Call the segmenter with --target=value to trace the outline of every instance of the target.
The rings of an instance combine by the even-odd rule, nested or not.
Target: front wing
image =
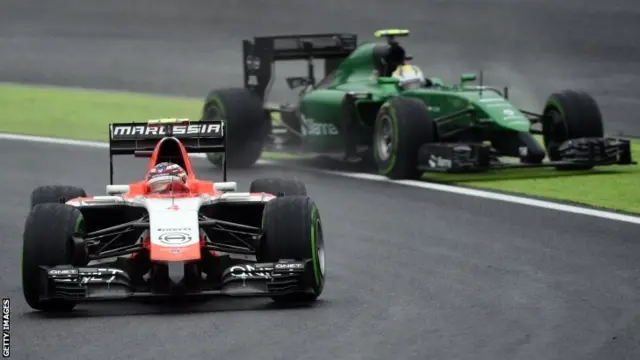
[[[546,161],[538,164],[526,163],[502,163],[496,160],[496,154],[492,154],[491,146],[484,144],[446,143],[431,143],[425,144],[420,148],[418,156],[418,169],[427,172],[441,172],[456,173],[479,172],[500,169],[546,167],[553,167],[570,169],[592,166],[619,165],[630,165],[638,163],[632,160],[630,142],[626,140],[614,138],[581,138],[566,141],[559,146],[557,152],[561,160],[553,161]]]
[[[285,295],[295,293],[313,293],[312,287],[314,279],[312,263],[309,259],[305,261],[281,261],[273,263],[250,263],[234,265],[228,268],[223,272],[220,283],[210,286],[204,286],[196,291],[192,291],[179,295],[206,297],[225,296],[239,296],[252,297]],[[135,286],[126,272],[118,268],[106,267],[81,267],[57,266],[57,267],[41,267],[41,300],[62,299],[80,302],[96,300],[112,300],[143,297],[158,297],[176,295],[169,293],[153,293],[146,287]]]

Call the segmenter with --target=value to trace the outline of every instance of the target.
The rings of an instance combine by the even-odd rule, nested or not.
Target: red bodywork
[[[184,198],[197,197],[204,194],[214,196],[223,194],[215,189],[214,182],[199,179],[195,176],[188,153],[182,143],[177,138],[165,138],[157,143],[150,157],[145,174],[149,173],[156,164],[167,160],[161,159],[161,151],[164,146],[176,146],[179,151],[179,156],[175,156],[175,149],[172,153],[173,161],[183,167],[187,174],[186,187],[166,193],[151,193],[146,179],[134,182],[129,184],[129,189],[127,193],[122,194],[122,198],[129,199],[139,196],[143,196],[150,199],[175,198]],[[164,262],[187,261],[199,260],[201,257],[201,249],[205,242],[205,239],[201,237],[198,244],[189,245],[181,247],[170,246],[164,246],[157,244],[152,244],[149,237],[143,240],[144,247],[149,250],[151,260]],[[175,143],[173,144],[166,144],[167,140]],[[92,197],[78,199],[92,200]],[[212,255],[216,256],[216,251],[211,251]],[[132,254],[133,257],[138,254]]]
[[[215,190],[214,182],[201,180],[196,177],[193,171],[189,156],[186,150],[180,141],[174,138],[165,138],[158,143],[151,155],[146,171],[148,173],[159,163],[158,159],[160,150],[165,141],[175,141],[180,150],[180,154],[182,161],[182,165],[187,174],[187,191],[175,192],[172,194],[163,194],[149,193],[149,188],[147,184],[147,179],[129,184],[129,192],[122,196],[128,198],[142,195],[149,198],[178,197],[191,197],[206,194],[215,195],[220,193]]]

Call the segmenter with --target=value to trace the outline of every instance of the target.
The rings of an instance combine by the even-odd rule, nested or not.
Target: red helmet
[[[168,162],[164,162],[156,165],[154,167],[149,173],[147,177],[147,183],[151,193],[159,193],[171,191],[183,191],[186,187],[187,173],[183,168],[176,164]]]

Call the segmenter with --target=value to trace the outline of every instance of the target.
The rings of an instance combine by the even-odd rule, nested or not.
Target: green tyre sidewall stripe
[[[76,232],[80,232],[80,231],[83,226],[84,218],[81,214],[76,220],[76,223],[74,229]]]
[[[562,116],[564,116],[564,110],[557,101],[554,100],[556,99],[549,99],[547,103],[547,107],[551,106],[561,113]]]
[[[311,221],[310,231],[311,239],[311,249],[312,261],[316,286],[318,290],[322,288],[324,280],[324,277],[321,273],[321,271],[317,246],[317,225],[320,221],[317,206],[314,204],[312,208]]]
[[[214,97],[208,101],[205,107],[205,112],[206,114],[206,109],[210,108],[212,104],[213,104],[217,105],[215,107],[220,111],[219,114],[219,115],[224,117],[225,113],[225,110],[222,102],[219,97]]]
[[[205,106],[203,114],[204,116],[207,112],[207,109],[211,108],[213,104],[218,111],[218,115],[223,118],[225,115],[225,110],[222,102],[219,97],[215,97],[209,100],[208,100]],[[221,153],[206,153],[207,159],[213,164],[217,166],[221,166],[223,161]]]

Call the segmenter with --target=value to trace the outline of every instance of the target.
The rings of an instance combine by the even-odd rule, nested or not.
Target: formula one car
[[[379,172],[390,178],[418,178],[425,171],[466,172],[518,167],[555,167],[559,169],[590,169],[597,165],[632,164],[629,140],[604,137],[602,117],[598,106],[592,97],[584,92],[567,90],[551,94],[540,115],[519,109],[508,100],[508,87],[502,90],[482,85],[482,72],[479,77],[480,86],[473,86],[468,83],[478,80],[476,73],[462,74],[460,84],[445,85],[439,78],[428,77],[421,87],[404,88],[391,73],[411,58],[395,38],[409,35],[409,30],[378,30],[375,35],[387,41],[357,44],[357,35],[344,33],[257,37],[243,42],[244,66],[244,88],[214,90],[208,96],[203,107],[203,116],[212,120],[221,116],[229,121],[230,135],[228,166],[245,167],[254,163],[265,149],[348,159],[356,158],[373,160]],[[308,60],[307,76],[285,78],[291,89],[301,88],[298,104],[263,105],[272,83],[272,74],[275,61]],[[325,78],[316,83],[313,63],[315,59],[324,60]],[[211,154],[208,159],[215,165],[221,164],[220,156]],[[535,139],[533,135],[542,135],[544,147]],[[515,162],[500,162],[505,157],[517,158]]]
[[[106,195],[88,196],[83,189],[70,186],[47,186],[36,188],[31,195],[31,210],[26,221],[23,240],[22,281],[25,299],[32,308],[45,311],[68,311],[82,301],[144,297],[231,296],[265,296],[279,302],[313,302],[322,292],[324,285],[324,242],[319,210],[308,196],[304,183],[283,179],[259,179],[252,182],[249,192],[236,192],[236,182],[228,182],[225,167],[223,183],[201,180],[194,174],[188,153],[225,152],[225,127],[222,121],[172,122],[159,121],[147,123],[119,123],[110,125],[109,153],[111,159],[116,155],[134,154],[138,157],[149,157],[148,170],[165,161],[181,166],[187,174],[184,188],[162,193],[150,193],[147,179],[125,185],[113,185],[113,165],[111,161],[111,182],[106,188]]]

